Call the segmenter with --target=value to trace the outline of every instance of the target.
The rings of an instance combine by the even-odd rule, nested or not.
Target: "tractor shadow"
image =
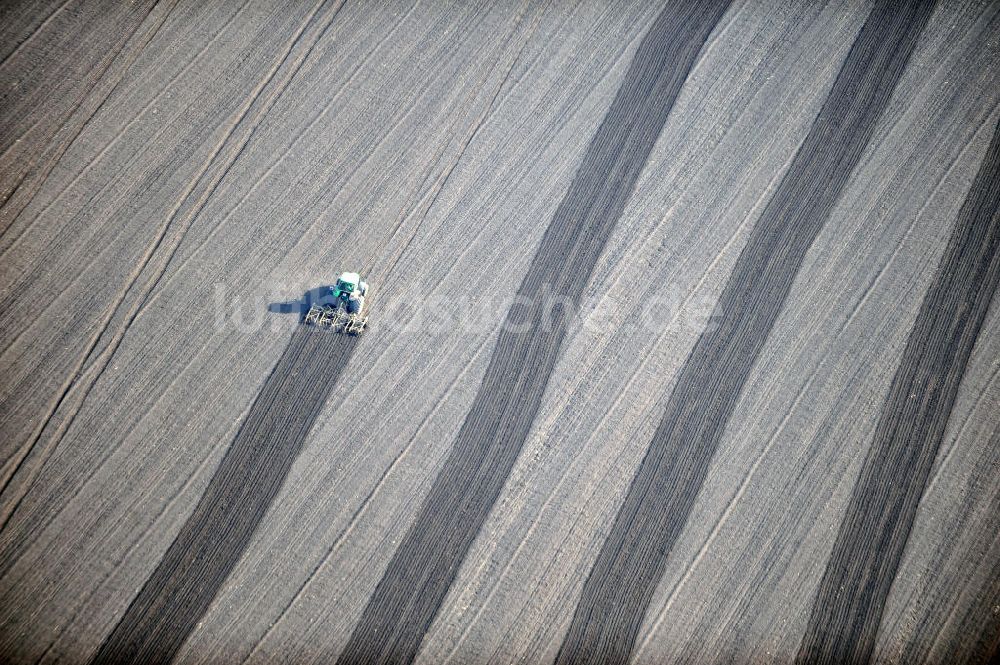
[[[304,322],[306,314],[314,304],[321,305],[336,305],[336,300],[329,286],[322,286],[307,290],[299,300],[270,303],[267,308],[269,312],[283,314],[298,314],[300,323]]]

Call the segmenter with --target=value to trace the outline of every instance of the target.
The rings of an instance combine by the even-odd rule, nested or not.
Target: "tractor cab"
[[[359,287],[361,281],[358,273],[345,272],[340,276],[332,289],[336,298],[345,298],[356,291]]]

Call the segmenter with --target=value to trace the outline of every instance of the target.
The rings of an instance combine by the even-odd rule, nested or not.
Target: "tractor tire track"
[[[23,47],[27,44],[48,26],[55,18],[73,0],[65,0],[60,3],[43,19],[37,22],[26,35],[16,38],[11,34],[7,35],[12,39],[4,39],[5,42],[1,48],[6,51],[0,57],[0,67],[3,67],[9,59],[17,55]],[[6,21],[9,22],[8,27],[12,24],[16,24],[21,17],[6,16]]]
[[[267,380],[194,511],[124,615],[93,658],[92,663],[169,663],[210,605],[217,592],[239,560],[284,481],[308,433],[354,352],[355,338],[300,324]]]
[[[859,33],[818,116],[775,193],[754,228],[719,299],[713,326],[702,334],[680,372],[664,414],[590,574],[556,663],[600,662],[621,663],[629,660],[640,627],[673,545],[685,525],[738,396],[780,310],[805,255],[833,207],[864,150],[933,9],[933,3],[914,0],[906,3],[878,2]]]
[[[23,546],[34,541],[31,534],[27,534],[22,532],[14,534],[7,534],[5,530],[1,535],[7,536],[7,540],[18,542]],[[310,226],[306,227],[306,230],[301,232],[298,240],[291,244],[296,247],[296,244],[307,231],[313,229],[320,219],[324,218],[330,206],[327,206],[323,211],[316,216]],[[34,525],[33,532],[36,533],[41,531],[50,524],[54,516],[50,515],[39,525]],[[85,478],[89,479],[94,469],[100,468],[106,459],[106,456],[100,460],[96,461],[89,465],[90,471],[87,472]],[[10,559],[0,560],[0,574],[3,574],[6,569],[14,563],[14,559]],[[420,208],[420,204],[415,204],[413,208],[404,214],[403,217],[408,218],[412,217]],[[144,303],[143,308],[155,299],[160,290],[157,290],[150,294],[149,299]],[[85,483],[82,483],[77,486],[77,490],[70,495],[70,502],[75,499],[79,491]],[[457,258],[450,269],[448,275],[457,263]],[[144,310],[140,309],[136,316],[140,316]],[[416,3],[408,12],[407,15],[416,7]],[[351,76],[353,77],[357,72],[356,68]],[[427,195],[418,198],[422,201]],[[185,366],[186,367],[194,360],[190,360]],[[368,53],[369,57],[374,51],[374,49]],[[370,152],[366,158],[371,156]],[[178,372],[178,376],[182,373],[183,372]]]
[[[184,236],[233,165],[240,157],[269,110],[287,87],[344,4],[335,4],[328,12],[325,22],[294,60],[292,54],[326,0],[320,0],[288,43],[284,53],[245,101],[208,159],[187,187],[156,231],[151,243],[117,296],[117,300],[106,311],[98,329],[91,338],[85,351],[66,380],[46,416],[36,428],[30,441],[14,454],[13,459],[5,464],[3,477],[0,481],[0,497],[5,496],[12,481],[24,469],[25,481],[0,509],[0,533],[5,528],[27,494],[42,467],[73,423],[83,404],[117,351],[148,297],[159,285]],[[33,466],[26,468],[30,456],[38,449],[46,430],[64,407],[67,413],[62,421],[53,425],[52,438],[44,443]],[[138,294],[116,329],[114,324],[132,292]],[[86,375],[91,363],[96,364],[96,372],[88,382]],[[147,272],[151,273],[146,284],[139,283]],[[273,86],[282,69],[287,69]],[[109,337],[104,347],[99,343]],[[76,389],[80,394],[73,399]]]
[[[474,538],[498,496],[530,430],[564,337],[569,312],[578,301],[592,270],[631,193],[678,94],[705,41],[729,5],[726,0],[705,0],[696,3],[674,2],[659,15],[638,48],[633,61],[564,198],[546,230],[499,337],[480,388],[460,430],[454,446],[411,527],[373,593],[338,662],[345,663],[412,662]]]
[[[181,77],[188,73],[209,49],[223,36],[242,10],[251,0],[245,0],[230,17],[202,47],[190,57],[181,69],[126,122],[121,126],[120,130],[99,149],[94,152],[71,179],[62,185],[40,209],[30,216],[24,214],[24,210],[33,200],[20,208],[0,235],[0,261],[3,261],[8,254],[19,242],[35,221],[45,217],[52,208],[63,200],[64,195],[80,182],[127,134],[129,129],[147,113],[169,90]],[[103,110],[103,105],[111,99],[117,87],[124,79],[124,71],[121,79],[117,80],[114,87],[99,108],[88,116],[88,123]],[[149,45],[156,36],[155,32],[143,43],[143,48]],[[129,67],[133,66],[140,54],[129,60]],[[163,27],[167,17],[166,14],[156,31]],[[7,202],[0,206],[0,214],[6,214],[3,210]],[[12,227],[20,221],[18,230]],[[84,125],[78,134],[77,138],[83,133]],[[170,123],[164,122],[164,127]],[[176,119],[176,115],[170,119]]]
[[[21,99],[10,99],[8,93],[0,97],[3,125],[0,136],[3,147],[0,158],[3,169],[0,173],[0,236],[5,235],[20,213],[35,195],[68,148],[104,105],[142,50],[158,31],[173,6],[168,6],[159,17],[152,16],[158,9],[155,2],[146,2],[144,12],[138,3],[129,11],[134,13],[132,20],[125,19],[125,25],[135,24],[107,43],[105,51],[85,79],[89,86],[85,88],[68,88],[62,93],[74,101],[63,108],[53,107],[49,113],[32,113],[30,93]],[[19,115],[37,118],[26,128],[19,128],[16,119]],[[19,74],[16,69],[5,73],[5,78],[32,74],[30,68]],[[34,150],[25,153],[26,144],[34,144]],[[67,72],[64,81],[69,82],[74,77]],[[43,30],[50,25],[47,19],[39,29]],[[118,33],[109,26],[106,35]],[[106,14],[106,22],[112,22],[112,16]],[[62,12],[57,10],[50,19]],[[41,135],[34,136],[37,129]]]
[[[33,159],[0,206],[0,237],[5,240],[12,227],[46,182],[71,146],[75,144],[85,130],[102,111],[115,94],[127,74],[147,47],[158,34],[177,4],[175,0],[161,11],[158,17],[152,16],[159,6],[151,6],[135,31],[94,78],[95,84],[90,94],[84,96],[59,128],[37,158]],[[141,27],[148,22],[152,24],[140,34]],[[68,136],[58,141],[54,139],[64,134]],[[22,230],[28,228],[27,223]]]
[[[871,446],[855,486],[816,597],[798,656],[799,662],[864,662],[870,660],[888,593],[896,574],[967,364],[1000,278],[1000,129],[998,125],[985,158],[967,196],[934,279],[922,303],[887,398]],[[985,661],[990,653],[979,654]]]

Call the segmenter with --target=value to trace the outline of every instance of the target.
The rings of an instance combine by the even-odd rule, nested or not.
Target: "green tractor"
[[[319,303],[312,304],[305,317],[305,323],[328,328],[335,331],[353,335],[357,335],[363,332],[367,324],[367,313],[365,309],[365,298],[368,292],[368,284],[361,279],[358,273],[346,272],[341,274],[337,281],[321,299]]]

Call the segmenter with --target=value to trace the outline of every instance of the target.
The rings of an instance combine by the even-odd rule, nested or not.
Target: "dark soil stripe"
[[[531,428],[565,333],[567,310],[577,303],[606,241],[618,219],[679,92],[708,35],[729,4],[725,0],[672,2],[658,17],[640,45],[621,86],[593,140],[568,191],[546,231],[509,315],[509,324],[502,331],[480,387],[449,456],[423,504],[417,518],[396,551],[340,657],[340,663],[411,662],[475,536],[497,498]],[[554,312],[548,308],[553,302],[568,305]]]
[[[352,354],[356,342],[351,337],[300,325],[277,363],[195,509],[153,573],[93,659],[95,663],[168,663],[202,616],[246,548],[254,532],[280,488],[309,431]]]
[[[714,326],[701,335],[680,373],[662,419],[586,583],[580,601],[558,657],[558,663],[627,662],[653,592],[661,578],[669,552],[685,524],[741,390],[783,304],[807,250],[827,218],[871,136],[933,7],[928,2],[879,2],[860,31],[821,110],[780,185],[755,226],[720,297]]]
[[[915,321],[879,421],[872,446],[864,462],[819,589],[799,655],[799,661],[831,663],[867,662],[872,654],[887,595],[896,574],[931,467],[937,454],[965,369],[1000,276],[1000,130],[998,126],[985,159],[973,183],[940,264]]]

